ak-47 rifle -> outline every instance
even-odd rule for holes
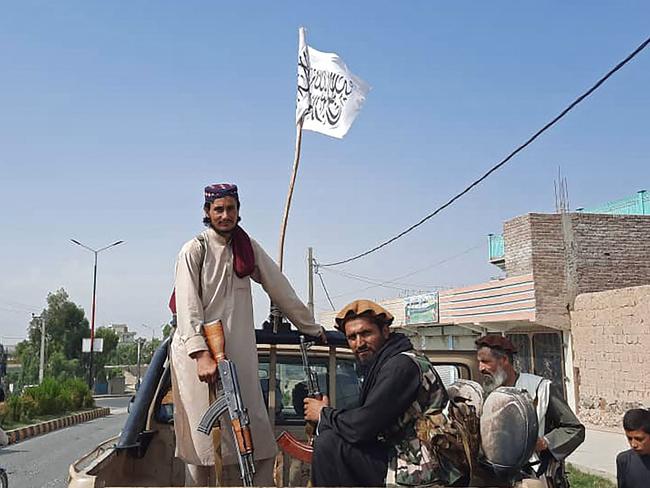
[[[315,428],[315,424],[308,422],[305,429],[309,442],[305,443],[301,442],[288,432],[284,431],[279,436],[276,441],[281,450],[291,457],[306,463],[311,463],[313,452],[312,442]],[[305,341],[305,337],[300,334],[300,347],[303,366],[307,382],[307,396],[316,399],[321,400],[323,396],[319,385],[317,373],[310,367],[308,356],[308,349],[314,343]]]
[[[314,343],[305,341],[305,336],[300,334],[300,347],[303,366],[307,379],[308,397],[321,400],[323,396],[320,390],[317,373],[311,369],[307,353],[309,348]]]
[[[226,358],[225,351],[225,339],[221,320],[203,326],[204,335],[209,349],[217,363],[219,375],[223,390],[203,415],[198,427],[199,432],[209,435],[221,415],[227,410],[230,417],[232,430],[235,440],[237,457],[244,486],[253,486],[253,478],[255,471],[253,453],[253,445],[250,427],[250,420],[242,399],[235,364]]]

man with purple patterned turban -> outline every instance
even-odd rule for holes
[[[260,283],[273,302],[303,334],[321,336],[322,328],[316,324],[312,314],[300,300],[278,266],[252,238],[238,225],[240,205],[237,185],[224,183],[205,187],[204,222],[206,229],[182,247],[176,264],[175,301],[177,328],[171,344],[172,379],[175,410],[176,455],[186,463],[186,486],[206,486],[214,482],[215,456],[211,437],[198,432],[197,425],[209,405],[208,383],[214,383],[218,375],[216,363],[209,352],[202,334],[202,325],[218,320],[222,322],[225,336],[226,354],[236,365],[244,404],[248,410],[253,438],[256,469],[254,483],[258,486],[273,486],[272,475],[276,444],[264,402],[259,379],[250,280]],[[223,486],[241,485],[238,463],[230,429],[222,429]]]

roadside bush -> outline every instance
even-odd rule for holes
[[[8,408],[6,402],[3,401],[0,405],[0,425],[3,425],[5,421],[9,414]]]
[[[40,385],[25,387],[21,395],[13,395],[8,398],[0,412],[0,422],[29,422],[39,416],[63,414],[76,410],[94,407],[94,400],[88,387],[82,379],[70,379],[60,382],[52,378],[46,378]]]
[[[36,402],[38,415],[45,415],[63,413],[68,411],[71,407],[70,398],[63,394],[62,384],[51,378],[46,378],[39,386],[27,388],[22,396],[32,396]]]
[[[94,407],[94,401],[90,390],[85,382],[78,378],[70,379],[64,381],[62,385],[62,395],[66,398],[68,403],[72,409],[89,408]]]
[[[36,415],[37,407],[35,400],[30,396],[22,396],[11,396],[5,403],[7,410],[6,420],[16,422],[28,422]]]

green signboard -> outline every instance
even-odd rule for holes
[[[437,291],[436,292],[413,296],[405,298],[405,324],[431,323],[438,323],[439,319],[439,299]]]

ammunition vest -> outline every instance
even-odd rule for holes
[[[441,473],[438,456],[433,450],[429,442],[428,422],[436,416],[440,415],[440,422],[444,421],[442,410],[447,405],[447,396],[443,385],[429,360],[424,356],[414,351],[409,351],[401,353],[412,359],[419,368],[421,384],[415,400],[396,422],[380,437],[394,449],[390,459],[387,480],[387,485],[395,484],[402,485],[427,485],[443,481],[446,477]]]

